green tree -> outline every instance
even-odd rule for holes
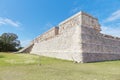
[[[12,33],[3,33],[0,37],[0,51],[17,51],[17,50],[20,46],[20,41],[16,39],[18,39],[18,36],[16,34]]]
[[[0,53],[2,51],[2,47],[3,43],[1,40],[1,35],[0,38]]]

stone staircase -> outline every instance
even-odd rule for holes
[[[31,42],[31,43],[27,45],[27,46],[22,49],[17,52],[19,53],[29,53],[34,45],[34,42]]]

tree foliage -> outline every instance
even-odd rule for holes
[[[18,39],[18,36],[16,34],[12,33],[3,33],[0,37],[0,51],[6,52],[11,51],[17,51],[20,46],[20,41],[16,39]]]

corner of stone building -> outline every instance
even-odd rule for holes
[[[76,30],[73,37],[74,41],[74,47],[75,45],[74,49],[77,53],[74,54],[74,60],[78,63],[84,63],[83,58],[83,56],[82,51],[83,53],[82,48],[82,37],[81,24],[77,24],[79,25],[76,25]],[[76,55],[75,56],[75,54],[76,54]]]

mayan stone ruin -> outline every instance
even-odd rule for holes
[[[19,51],[22,52],[26,52],[31,54],[35,54],[45,56],[57,58],[66,60],[70,60],[83,63],[90,62],[102,61],[111,60],[116,60],[120,59],[120,38],[109,35],[104,34],[100,32],[101,30],[100,24],[99,23],[97,19],[88,14],[83,12],[80,12],[62,22],[48,31],[34,39],[30,44],[21,50]]]

